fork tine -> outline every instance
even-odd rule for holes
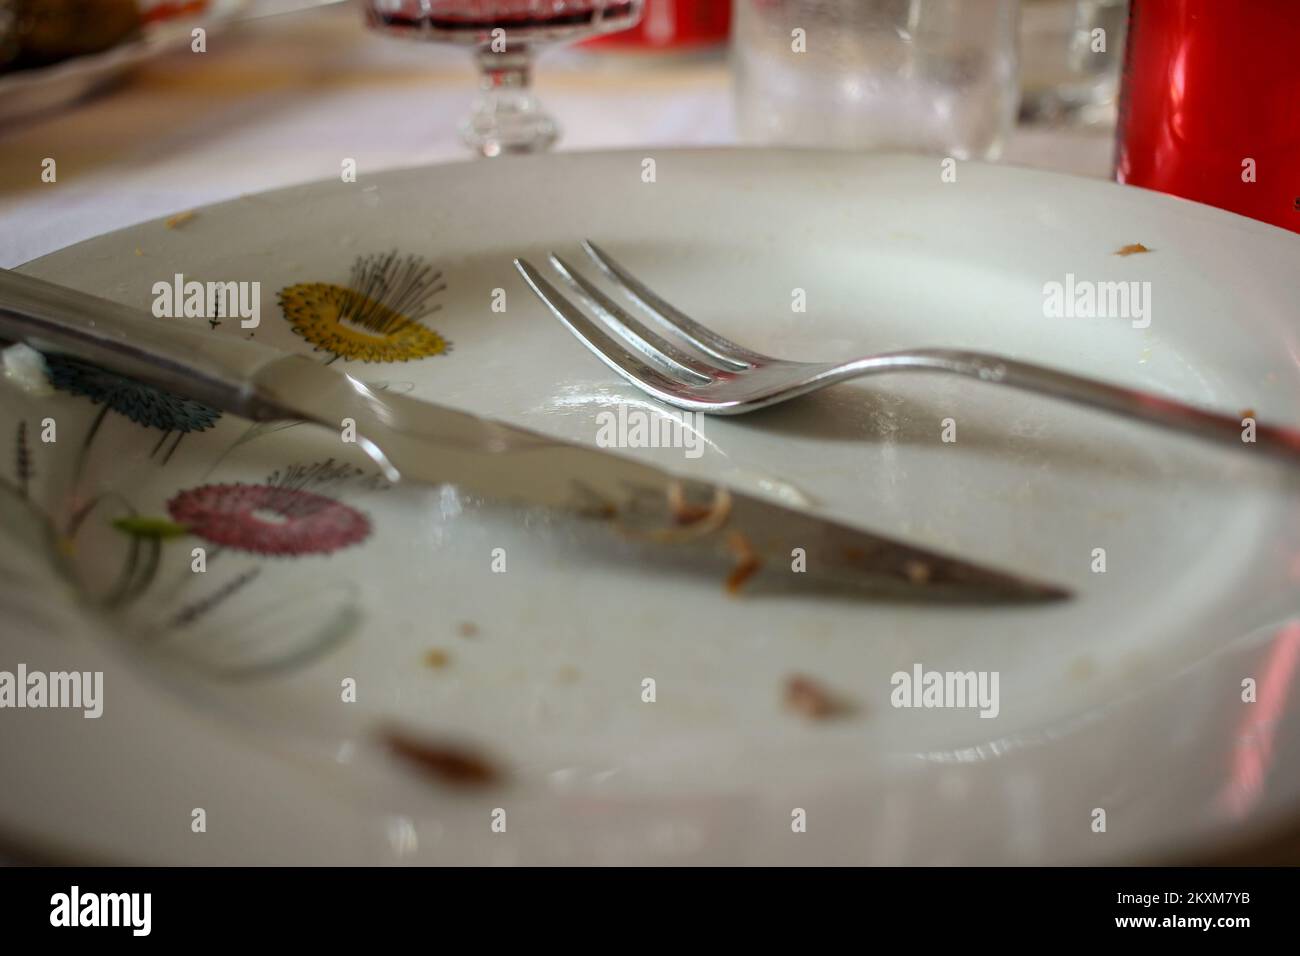
[[[655,333],[629,314],[597,287],[558,255],[551,253],[549,259],[553,267],[579,299],[602,318],[606,327],[622,338],[636,351],[645,355],[657,364],[665,366],[667,374],[695,380],[702,384],[712,381],[720,372],[730,374],[731,369],[722,369],[684,351]]]
[[[520,258],[515,258],[514,265],[531,289],[568,329],[610,368],[632,383],[665,400],[669,400],[684,384],[649,366],[644,359],[634,355],[598,327],[546,280],[531,264]]]
[[[582,240],[582,248],[601,270],[660,323],[709,356],[736,370],[775,361],[769,357],[752,351],[718,334],[696,322],[665,301],[589,240]]]

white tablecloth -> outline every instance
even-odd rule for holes
[[[9,267],[105,231],[247,193],[339,175],[343,157],[355,158],[361,174],[385,168],[468,159],[454,127],[467,108],[476,82],[470,58],[463,50],[400,41],[369,34],[354,3],[246,23],[210,34],[205,54],[182,49],[147,62],[114,89],[46,117],[0,130],[0,265]],[[601,54],[559,49],[544,56],[535,77],[538,91],[565,128],[561,150],[735,145],[728,74],[724,53],[674,58]],[[1098,176],[1108,175],[1111,149],[1109,131],[1017,131],[1005,161]],[[41,181],[42,160],[56,159],[57,183]]]

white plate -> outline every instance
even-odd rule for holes
[[[71,509],[110,489],[69,542],[50,544],[10,491],[5,525],[27,543],[8,548],[0,668],[104,670],[106,711],[98,721],[55,709],[0,711],[0,834],[55,857],[162,862],[738,862],[1005,863],[1130,861],[1206,852],[1300,808],[1296,705],[1286,700],[1299,647],[1296,480],[1272,465],[1103,416],[986,385],[919,375],[845,386],[750,418],[705,421],[706,453],[696,461],[671,448],[636,453],[772,495],[798,495],[883,532],[1069,585],[1078,596],[1051,607],[944,608],[725,595],[721,579],[592,560],[563,535],[462,499],[453,489],[375,489],[356,477],[319,486],[369,519],[369,538],[326,555],[270,558],[227,549],[191,573],[192,536],[161,541],[153,581],[113,616],[74,606],[37,555],[62,554],[78,587],[102,595],[120,581],[134,542],[139,575],[156,547],[111,526],[128,511],[166,518],[169,499],[204,483],[261,482],[290,464],[354,459],[334,434],[299,427],[252,436],[230,417],[152,453],[161,434],[109,412],[74,475],[95,407],[75,394],[6,396],[2,435],[26,421],[31,497],[64,529]],[[833,358],[906,346],[947,345],[997,351],[1295,426],[1300,357],[1293,314],[1297,236],[1210,208],[1111,184],[971,162],[945,183],[937,160],[776,151],[656,151],[653,183],[639,153],[564,155],[414,169],[295,188],[212,206],[173,230],[156,221],[88,241],[22,268],[149,310],[155,283],[173,278],[261,282],[260,342],[306,350],[277,305],[277,291],[305,283],[345,284],[355,257],[394,248],[436,262],[447,284],[426,324],[455,343],[447,354],[388,364],[341,363],[360,377],[578,441],[595,442],[598,413],[622,402],[658,414],[571,338],[522,287],[509,260],[595,238],[677,304],[745,343],[779,356]],[[891,707],[892,674],[925,670],[998,672],[1000,713]],[[473,749],[504,774],[496,785],[454,788],[383,751],[375,728],[396,722],[413,734]],[[1152,321],[1044,317],[1044,283],[1085,280],[1151,282]],[[783,707],[783,685],[790,674],[809,674],[857,705],[849,716],[812,722]],[[57,420],[57,443],[37,441],[45,417]],[[1119,258],[1116,249],[1140,241],[1153,251]],[[206,811],[207,833],[191,832],[194,808]],[[341,702],[345,679],[357,681],[357,702]],[[1257,681],[1257,703],[1242,702],[1245,679]],[[807,832],[791,832],[795,808],[806,811]],[[506,552],[506,573],[491,570],[495,548]],[[243,334],[228,320],[212,334]]]

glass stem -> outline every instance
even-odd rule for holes
[[[480,91],[472,114],[462,127],[465,140],[482,155],[491,157],[507,153],[523,153],[544,150],[553,144],[559,132],[556,124],[541,108],[531,89],[532,51],[525,45],[505,46],[498,51],[487,45],[478,49],[476,56],[480,72]]]
[[[488,46],[479,48],[476,57],[480,71],[480,90],[484,93],[508,91],[528,91],[531,83],[532,55],[527,47],[508,48],[503,52],[495,52]]]

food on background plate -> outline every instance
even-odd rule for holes
[[[137,35],[143,22],[135,0],[16,0],[8,43],[0,53],[0,70],[8,71],[52,64],[69,58],[103,51]]]

